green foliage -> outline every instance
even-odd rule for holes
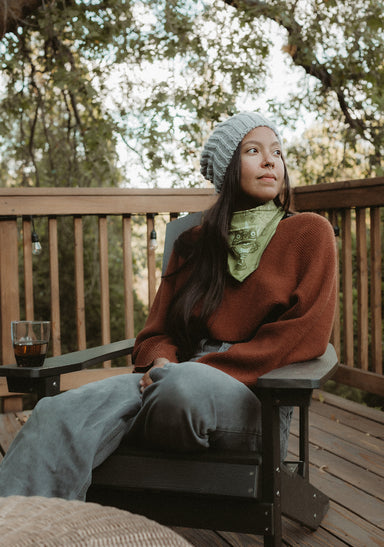
[[[367,178],[373,174],[369,159],[370,149],[369,144],[360,140],[351,144],[349,137],[349,128],[339,120],[330,120],[327,125],[315,124],[305,131],[302,137],[293,139],[288,147],[287,162],[290,176],[295,186],[300,185],[326,183],[345,180],[362,179]]]
[[[127,183],[199,184],[198,157],[200,148],[213,122],[255,100],[264,91],[270,51],[276,33],[285,33],[287,64],[302,68],[303,79],[296,92],[282,102],[270,101],[269,109],[287,123],[293,123],[302,113],[313,112],[327,129],[329,143],[341,139],[350,163],[356,150],[364,150],[364,171],[369,175],[383,173],[383,110],[384,104],[383,29],[383,1],[365,0],[337,2],[320,0],[225,1],[217,0],[111,0],[107,2],[74,0],[67,3],[45,3],[14,33],[7,33],[1,45],[1,70],[5,87],[0,104],[0,184],[5,185],[105,186],[122,184],[118,154],[123,153],[131,167]],[[295,149],[291,152],[299,161],[303,155]]]
[[[31,18],[30,23],[3,38],[1,67],[5,88],[0,105],[0,148],[3,152],[0,167],[1,185],[72,186],[93,186],[116,185],[121,184],[116,144],[123,141],[130,154],[130,164],[140,166],[143,179],[157,180],[161,177],[184,184],[187,176],[192,184],[196,182],[196,159],[207,129],[207,123],[218,119],[221,113],[234,111],[237,96],[250,88],[257,92],[262,87],[263,59],[268,51],[268,44],[257,21],[239,24],[235,15],[218,2],[205,4],[189,0],[159,1],[136,1],[114,0],[107,3],[76,1],[58,9],[57,4],[44,4]],[[137,167],[132,167],[135,186],[137,182]],[[233,36],[226,31],[232,28]]]
[[[381,175],[384,171],[383,155],[384,149],[383,123],[384,97],[383,89],[384,77],[383,53],[384,49],[384,1],[366,0],[336,2],[323,0],[284,1],[276,0],[265,2],[254,0],[243,0],[240,4],[233,2],[250,17],[264,17],[277,22],[286,32],[286,43],[284,50],[296,66],[302,68],[303,77],[296,92],[290,94],[284,104],[270,104],[271,108],[288,120],[296,121],[299,113],[312,112],[327,130],[329,140],[338,141],[342,133],[342,145],[353,154],[357,148],[365,148],[369,174]]]

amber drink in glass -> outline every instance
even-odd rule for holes
[[[21,367],[39,367],[43,366],[47,351],[50,334],[50,321],[13,321],[11,324],[12,341],[17,365]]]

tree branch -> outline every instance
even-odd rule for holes
[[[19,26],[23,27],[30,24],[30,16],[34,14],[40,7],[44,5],[44,0],[0,0],[0,40],[8,33],[15,33]],[[73,0],[51,0],[51,4],[55,5],[55,9],[64,9],[73,4]]]
[[[303,36],[301,26],[295,19],[292,11],[287,14],[287,10],[279,9],[269,3],[259,0],[224,0],[225,3],[239,9],[248,10],[258,15],[274,21],[286,30],[288,34],[288,44],[284,47],[284,51],[290,55],[294,64],[304,69],[307,74],[316,78],[322,85],[324,89],[335,93],[341,110],[345,118],[346,123],[358,133],[363,138],[370,141],[374,144],[372,139],[367,136],[368,129],[366,124],[362,118],[357,118],[352,115],[350,106],[347,101],[343,88],[335,80],[325,64],[320,63],[317,59],[313,50],[313,45],[309,44]]]
[[[42,0],[0,0],[0,39],[2,39],[6,33],[15,32],[18,26],[26,24],[26,18],[38,9],[42,4]]]

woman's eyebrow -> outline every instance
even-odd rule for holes
[[[254,140],[255,139],[249,139],[251,140],[247,140],[242,144],[242,148],[244,146],[252,145],[265,146],[265,145],[263,142]],[[269,144],[270,148],[271,147],[277,146],[281,148],[281,145],[279,141],[277,140]]]

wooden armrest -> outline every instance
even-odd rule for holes
[[[257,382],[256,386],[257,390],[262,389],[315,389],[320,388],[331,375],[336,371],[338,364],[338,360],[336,352],[332,345],[328,344],[326,352],[321,356],[313,360],[305,362],[291,364],[271,371],[260,377]]]
[[[47,358],[42,367],[19,367],[16,365],[0,366],[0,376],[5,376],[9,378],[42,378],[55,376],[84,369],[96,364],[115,358],[132,353],[135,339],[128,339],[109,344],[66,354],[59,356]]]

